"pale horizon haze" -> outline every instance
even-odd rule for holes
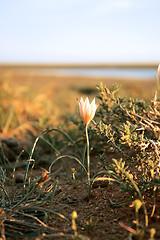
[[[159,28],[160,20],[160,0],[98,0],[29,0],[25,1],[19,0],[0,0],[0,63],[18,62],[19,63],[31,62],[42,63],[49,63],[104,62],[145,62],[160,61],[160,32]]]

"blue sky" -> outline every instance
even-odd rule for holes
[[[160,61],[160,1],[158,0],[25,0],[0,0],[0,62],[53,62],[58,62],[62,63],[67,62],[92,62],[143,61]]]

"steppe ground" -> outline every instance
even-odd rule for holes
[[[122,96],[128,96],[151,100],[154,96],[157,84],[155,79],[129,79],[102,77],[89,77],[67,76],[51,76],[39,75],[31,73],[25,74],[9,71],[2,74],[2,75],[10,89],[18,95],[16,96],[23,96],[23,102],[16,103],[21,109],[26,108],[28,103],[29,111],[37,112],[38,115],[43,115],[47,110],[53,114],[49,117],[53,120],[53,126],[62,125],[66,115],[79,114],[77,100],[77,98],[88,96],[91,99],[99,93],[95,86],[101,82],[108,87],[111,88],[113,84],[118,84],[120,87],[119,94]],[[119,222],[123,222],[127,225],[130,225],[134,219],[134,210],[126,206],[118,208],[112,207],[109,201],[110,197],[114,201],[121,201],[125,200],[125,194],[119,192],[119,188],[116,184],[109,187],[97,188],[93,189],[92,197],[89,202],[86,200],[87,188],[84,184],[71,185],[71,179],[58,172],[57,177],[59,186],[62,188],[62,192],[55,198],[53,203],[56,208],[62,207],[64,204],[68,206],[61,210],[61,213],[70,218],[72,211],[76,210],[78,214],[78,221],[82,223],[88,222],[90,218],[99,220],[92,230],[84,231],[78,227],[78,231],[94,240],[118,240],[116,239],[123,240],[128,236],[128,232],[121,227],[120,228]],[[56,215],[50,218],[49,226],[59,229],[60,232],[68,233],[72,232],[70,226]],[[97,158],[92,155],[92,172],[95,173],[98,171]],[[108,165],[112,160],[112,158],[120,158],[120,153],[108,153],[107,160]],[[1,133],[1,138],[14,137],[14,131]],[[36,169],[35,175],[41,175],[41,169]],[[68,163],[68,169],[73,167],[72,163]],[[20,133],[16,132],[16,136],[20,137]],[[24,97],[26,97],[26,101],[24,101]],[[95,102],[99,102],[97,98]],[[41,108],[45,108],[45,111]]]

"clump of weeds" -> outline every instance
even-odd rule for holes
[[[118,87],[113,87],[112,91],[101,84],[98,87],[100,93],[98,97],[101,101],[101,105],[97,114],[100,122],[94,122],[94,128],[92,129],[92,133],[95,137],[103,150],[100,156],[102,166],[105,170],[95,175],[96,179],[100,176],[110,177],[114,181],[119,183],[121,191],[129,193],[130,198],[123,202],[117,202],[115,203],[110,200],[114,206],[120,206],[127,203],[135,201],[139,197],[139,202],[143,209],[144,215],[144,221],[141,225],[141,232],[139,229],[139,223],[137,219],[138,214],[138,210],[136,210],[136,230],[132,231],[132,236],[128,239],[146,239],[145,231],[148,230],[149,223],[148,218],[152,219],[156,210],[156,196],[158,195],[160,183],[160,174],[159,170],[160,166],[160,160],[159,156],[160,146],[159,142],[160,136],[160,124],[159,120],[160,112],[160,102],[156,93],[153,100],[150,102],[146,102],[141,99],[135,99],[129,98],[129,99],[117,97]],[[122,155],[120,159],[113,159],[113,163],[108,166],[104,163],[104,159],[102,159],[103,154],[105,154],[107,159],[107,151],[118,152]],[[147,205],[147,198],[149,197],[153,199],[152,207],[152,211],[148,214]],[[155,230],[151,229],[149,239],[154,239]],[[121,223],[126,230],[128,228]]]

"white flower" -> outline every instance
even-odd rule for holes
[[[96,110],[99,105],[100,104],[95,104],[95,97],[93,100],[91,104],[90,103],[88,97],[85,99],[85,102],[81,96],[81,98],[79,102],[80,115],[85,125],[88,126],[88,125],[93,118],[94,118]]]

